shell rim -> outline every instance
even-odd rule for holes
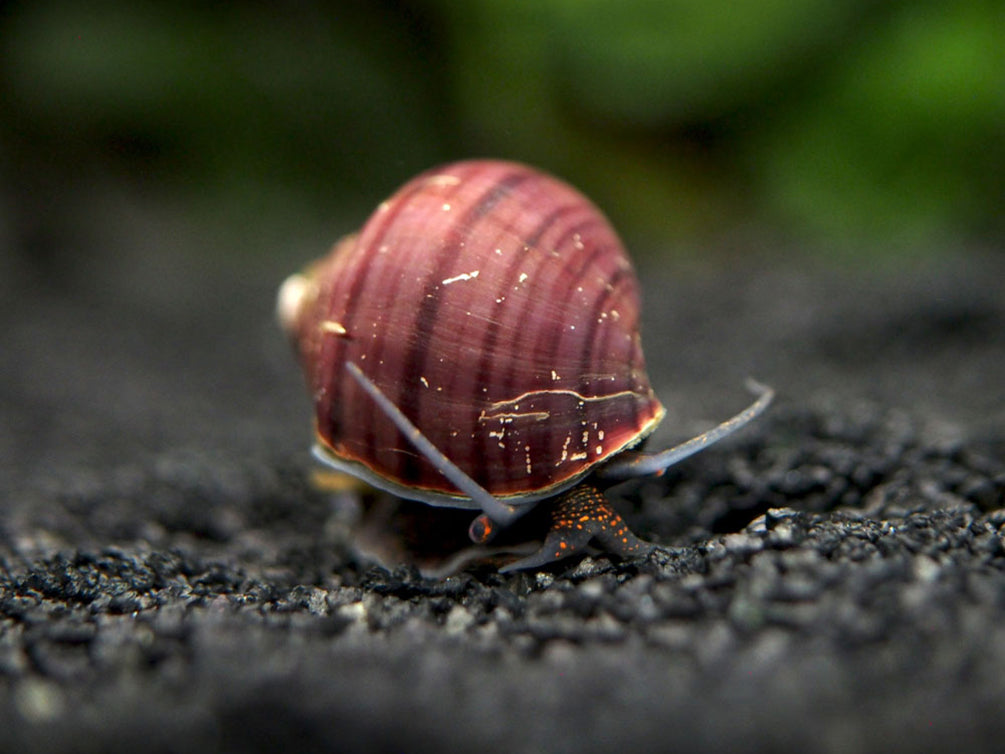
[[[392,494],[400,498],[419,502],[438,507],[447,507],[474,510],[480,510],[478,503],[465,495],[452,495],[424,488],[406,486],[381,475],[371,469],[359,461],[349,460],[339,457],[320,440],[312,445],[312,454],[315,459],[326,466],[359,479],[375,488]],[[573,477],[562,481],[545,489],[530,493],[520,493],[508,496],[492,495],[500,501],[510,505],[518,506],[531,505],[561,493],[573,487],[592,471],[592,466]]]
[[[480,510],[478,503],[463,494],[455,495],[426,488],[406,486],[377,472],[361,461],[341,457],[328,445],[315,426],[315,441],[312,446],[312,455],[319,462],[337,471],[343,472],[363,481],[375,488],[392,494],[398,497],[440,507]],[[538,490],[502,495],[491,493],[498,500],[506,504],[520,507],[532,505],[557,495],[575,486],[605,463],[639,444],[655,430],[665,417],[666,409],[657,399],[658,410],[644,427],[630,441],[598,463],[589,464],[579,472],[570,477]]]

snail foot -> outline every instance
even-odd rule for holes
[[[582,484],[560,496],[555,502],[551,514],[551,526],[541,547],[536,553],[511,563],[499,570],[505,572],[541,567],[584,551],[592,541],[604,551],[625,558],[637,557],[649,553],[655,546],[638,538],[629,528],[623,519],[613,508],[600,490],[588,484]]]

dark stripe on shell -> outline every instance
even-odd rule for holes
[[[370,297],[382,302],[381,309],[388,309],[396,305],[404,275],[391,275],[388,279],[373,272],[375,261],[381,254],[380,249],[403,213],[427,189],[428,181],[440,171],[432,170],[414,179],[412,188],[405,187],[388,201],[388,208],[372,228],[368,224],[360,240],[367,244],[354,270],[353,285],[346,300],[347,332],[356,333],[354,313],[360,309],[354,303]],[[359,437],[365,458],[375,459],[378,445],[376,422],[383,425],[385,419],[376,413],[365,396],[353,384],[350,392],[343,391],[345,411],[355,415],[357,427],[353,432]],[[359,366],[378,382],[382,376],[383,338],[379,338],[364,347],[370,358]],[[394,447],[412,451],[411,445],[399,432]],[[449,199],[462,187],[463,181],[444,191],[444,199]],[[345,380],[341,358],[332,379]],[[399,252],[391,249],[387,265],[393,268],[398,267],[394,258]],[[405,409],[399,401],[399,408]]]
[[[585,248],[578,254],[569,258],[570,262],[575,260],[577,266],[571,269],[567,268],[549,292],[547,297],[550,302],[560,302],[558,309],[564,315],[572,311],[571,299],[581,294],[576,290],[578,285],[604,254],[611,252],[611,248],[602,244],[598,244],[589,249]],[[542,331],[535,347],[535,353],[545,352],[543,359],[545,363],[557,365],[559,353],[568,323],[559,321],[556,326]],[[556,446],[555,441],[556,435],[566,435],[574,432],[579,433],[578,426],[574,431],[569,422],[554,421],[549,423],[543,435],[539,453],[549,457]],[[576,235],[582,236],[589,233],[591,226],[601,225],[595,218],[568,229],[560,241],[560,245],[575,244]],[[587,394],[580,379],[577,385],[567,385],[567,389],[575,389],[581,394]],[[560,375],[564,379],[568,379],[568,375]],[[585,468],[589,461],[580,465]]]
[[[578,276],[590,266],[594,254],[569,254],[568,249],[577,233],[588,235],[592,227],[599,224],[599,220],[588,215],[595,211],[585,202],[576,207],[590,218],[576,223],[574,216],[565,218],[570,223],[548,247],[555,250],[562,266],[558,268],[551,268],[553,261],[548,250],[542,250],[535,268],[524,267],[539,293],[532,295],[520,312],[515,331],[526,335],[527,344],[512,343],[514,354],[498,367],[506,369],[500,391],[504,398],[514,397],[530,390],[547,390],[553,386],[550,381],[526,385],[526,375],[518,373],[517,368],[522,361],[541,366],[534,378],[548,380],[548,372],[542,370],[547,366],[549,371],[555,364],[552,354],[562,335],[562,323],[556,320],[567,313],[565,308],[555,303],[562,301],[569,288],[569,265],[574,259],[579,264],[574,273]],[[510,443],[499,475],[511,485],[515,477],[525,477],[526,486],[534,488],[544,486],[552,481],[552,469],[540,467],[541,455],[550,454],[552,438],[555,431],[561,431],[560,423],[552,418],[539,427],[530,426],[521,430],[528,436],[537,431],[533,438],[524,436],[519,444]],[[530,444],[534,472],[530,475],[523,474],[526,462],[522,444]],[[545,275],[541,271],[551,272],[551,285],[543,292]]]
[[[496,362],[497,348],[503,321],[501,316],[490,320],[480,347],[480,357],[472,392],[472,405],[480,405],[486,398],[478,386],[490,384],[494,372],[500,368]],[[565,216],[578,208],[573,205],[565,205],[556,209],[543,218],[536,228],[519,243],[520,249],[534,249],[548,229]],[[493,296],[493,300],[498,300],[508,295],[520,270],[525,264],[525,254],[514,250]],[[470,432],[476,439],[472,449],[474,458],[488,459],[490,445],[494,443],[485,426],[481,425],[478,416],[472,414],[473,423]],[[485,481],[489,486],[509,476],[511,470],[489,463],[484,470]]]
[[[341,323],[349,334],[357,333],[356,322],[357,308],[353,306],[353,301],[358,301],[371,278],[370,269],[386,234],[408,204],[410,199],[424,188],[424,182],[417,178],[411,187],[402,187],[384,213],[378,217],[371,217],[366,228],[369,245],[364,248],[360,243],[362,235],[357,240],[358,246],[353,259],[351,280],[335,280],[334,287],[340,287],[349,282],[349,292],[343,300],[347,302]],[[344,368],[349,341],[341,338],[327,338],[323,345],[331,341],[330,352],[324,353],[322,363],[329,367],[326,382],[330,402],[327,410],[328,420],[333,428],[343,428],[352,420],[347,417],[353,405],[347,399],[346,391],[339,389],[346,379]],[[350,394],[357,394],[356,401],[365,400],[364,396],[352,386]],[[364,432],[372,435],[372,424],[368,422],[362,428]],[[335,400],[336,395],[342,400]],[[365,364],[360,367],[367,369]]]
[[[618,293],[618,285],[627,278],[633,278],[632,271],[625,266],[615,272],[607,281],[609,289],[605,287],[595,302],[588,325],[588,329],[583,341],[583,347],[580,359],[580,375],[590,374],[598,351],[597,344],[597,331],[602,321],[601,315],[604,311],[607,303]],[[639,429],[638,398],[628,401],[632,415],[631,422],[624,422],[623,426],[630,427],[633,432]],[[627,377],[631,379],[635,365],[631,360],[627,365],[628,372]],[[637,387],[633,379],[625,387],[635,392]]]
[[[473,235],[479,221],[511,193],[514,188],[531,177],[527,172],[509,172],[498,179],[493,186],[482,195],[474,206],[466,212],[454,227],[452,235],[439,251],[435,268],[426,278],[422,286],[426,293],[422,300],[416,320],[416,331],[421,337],[413,337],[397,382],[401,386],[398,398],[400,407],[403,395],[424,372],[428,350],[425,338],[432,334],[437,323],[440,301],[437,291],[439,284],[451,269],[467,239]],[[412,482],[421,478],[421,458],[411,454],[401,455],[396,474],[403,482]],[[407,440],[402,436],[400,440],[403,448]]]
[[[527,345],[512,344],[522,352],[530,352],[527,360],[536,365],[547,365],[549,370],[556,365],[551,357],[554,345],[542,345],[542,341],[556,342],[561,338],[562,324],[550,310],[556,310],[559,317],[566,311],[555,304],[568,289],[566,264],[577,257],[563,252],[577,233],[585,231],[598,222],[594,217],[579,222],[571,223],[551,245],[564,266],[556,269],[551,287],[545,292],[531,296],[517,320],[516,332],[526,334]],[[507,398],[516,396],[533,389],[549,389],[551,383],[527,384],[521,381],[525,378],[516,371],[520,361],[514,357],[506,367],[501,393]],[[526,466],[521,447],[509,452],[503,465],[506,479],[510,479]],[[540,271],[549,269],[552,260],[547,250],[539,256],[537,267],[527,274],[538,290],[542,288]],[[538,441],[531,445],[532,461],[550,446]],[[526,481],[533,486],[543,486],[548,480],[533,474]],[[548,420],[544,434],[549,437],[554,430],[554,421]],[[582,203],[577,208],[581,213],[592,209],[589,204]],[[545,378],[540,371],[534,378]],[[585,267],[590,263],[584,259],[581,266]],[[571,221],[575,217],[566,217]]]
[[[613,252],[612,247],[598,243],[589,254],[584,255],[582,262],[572,278],[566,282],[562,302],[562,311],[570,311],[573,307],[570,302],[574,298],[583,294],[577,290],[583,282],[588,284],[587,277],[607,255]],[[583,396],[593,396],[598,394],[596,388],[589,383],[588,377],[596,372],[594,360],[595,354],[592,350],[590,340],[586,339],[583,343],[583,353],[580,357],[577,367],[578,380],[575,389]],[[554,441],[555,435],[574,431],[570,427],[562,428],[557,421],[549,426],[543,445],[544,453],[551,453],[556,446]],[[555,328],[552,334],[550,361],[555,361],[562,344],[564,328]],[[580,464],[584,468],[593,463],[593,458],[589,456]],[[585,417],[591,413],[591,408],[587,404],[580,413]],[[576,338],[582,338],[581,332],[577,332]],[[575,430],[578,439],[580,431],[578,427]],[[552,296],[557,297],[559,292],[553,291]],[[575,232],[582,234],[582,229]]]

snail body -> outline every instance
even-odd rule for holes
[[[614,480],[656,472],[740,427],[763,410],[772,397],[766,388],[752,407],[709,433],[661,454],[642,454],[632,449],[654,430],[666,412],[647,380],[639,332],[639,285],[622,243],[602,213],[578,191],[548,175],[516,163],[482,160],[447,164],[416,177],[381,204],[359,232],[337,243],[330,254],[283,284],[278,301],[279,318],[295,344],[315,405],[315,457],[397,495],[431,504],[482,510],[471,531],[478,542],[543,500],[555,498],[582,518],[584,494],[568,492],[588,477]],[[623,529],[636,548],[611,548],[630,555],[642,546],[607,507],[603,534]],[[554,558],[532,557],[515,565],[526,568]],[[593,502],[606,506],[599,492]]]

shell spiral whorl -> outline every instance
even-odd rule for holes
[[[416,177],[379,206],[357,235],[339,241],[328,256],[285,283],[279,298],[280,316],[295,341],[315,400],[317,440],[340,462],[396,492],[443,504],[472,507],[432,465],[423,459],[344,371],[346,361],[355,362],[441,451],[492,494],[515,504],[548,496],[581,478],[594,466],[639,441],[656,427],[665,412],[648,383],[638,331],[639,305],[637,279],[619,238],[599,210],[569,185],[523,165],[498,161],[467,161],[443,166]]]

